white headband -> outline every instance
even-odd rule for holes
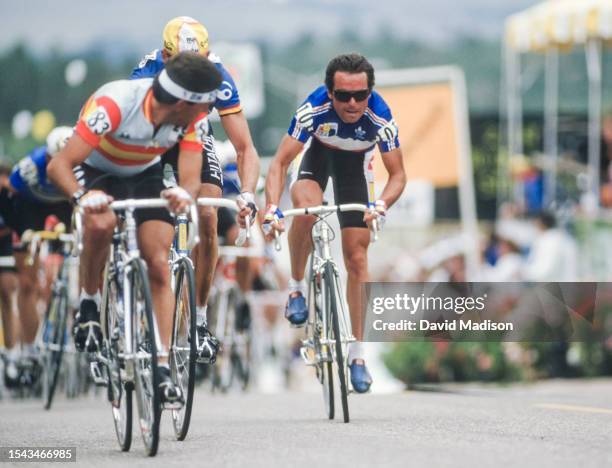
[[[162,88],[174,97],[178,99],[188,101],[194,103],[214,102],[217,97],[217,90],[204,93],[200,93],[189,91],[173,81],[169,76],[165,68],[160,74],[158,80]]]

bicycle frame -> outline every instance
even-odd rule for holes
[[[342,328],[347,334],[341,338],[343,347],[356,340],[352,335],[350,320],[346,313],[347,309],[343,291],[338,280],[339,269],[331,253],[331,242],[333,238],[333,231],[325,220],[328,215],[322,215],[315,223],[312,230],[313,248],[309,264],[309,288],[312,288],[313,278],[322,277],[327,265],[330,265],[335,274],[334,278],[327,278],[331,281],[336,281],[335,287],[339,318]],[[303,346],[300,351],[302,359],[309,365],[313,365],[333,359],[333,353],[329,352],[330,347],[335,345],[335,340],[324,338],[317,338],[318,342],[330,357],[322,355],[315,357],[314,361],[307,356],[308,348],[313,348],[317,324],[320,318],[322,330],[322,337],[330,337],[330,319],[327,315],[328,311],[326,307],[321,307],[322,315],[319,319],[316,313],[309,314],[306,330],[307,337],[303,342]],[[321,287],[321,303],[325,304],[327,291]],[[308,297],[317,300],[314,296],[314,291],[309,290]]]

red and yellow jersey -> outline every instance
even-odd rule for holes
[[[186,128],[168,124],[162,125],[156,129],[152,123],[151,110],[153,96],[151,86],[154,79],[142,79],[138,80],[125,80],[110,82],[100,88],[88,99],[81,112],[75,131],[88,143],[95,148],[85,162],[91,166],[108,173],[124,176],[138,174],[159,161],[160,155],[178,143],[180,149],[200,152],[206,135],[210,132],[206,113],[202,113]]]

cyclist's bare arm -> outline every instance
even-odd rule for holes
[[[48,164],[47,171],[50,180],[65,194],[70,197],[78,190],[82,188],[78,182],[73,172],[73,168],[86,160],[94,148],[83,139],[82,137],[75,133],[69,140],[66,145]]]
[[[259,158],[256,150],[253,144],[247,121],[243,112],[239,112],[221,116],[221,122],[227,136],[237,152],[237,161],[238,171],[241,183],[242,191],[254,193],[259,175]]]
[[[285,135],[280,144],[269,168],[265,186],[266,204],[278,205],[281,196],[284,188],[288,168],[291,163],[303,149],[304,144],[288,135]]]
[[[384,201],[387,207],[389,207],[399,198],[403,191],[406,183],[406,178],[403,163],[403,157],[400,147],[381,154],[383,163],[389,175],[388,180],[379,198]]]
[[[198,151],[183,150],[179,151],[178,160],[178,178],[180,181],[180,185],[190,194],[193,199],[197,198],[201,183],[200,175],[202,167],[202,154]]]

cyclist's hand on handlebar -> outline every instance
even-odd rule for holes
[[[283,215],[282,211],[275,205],[269,204],[266,209],[264,220],[262,225],[262,229],[264,233],[267,240],[272,240],[275,236],[275,232],[284,232],[285,229],[282,221]]]
[[[80,198],[78,205],[83,209],[86,214],[94,214],[106,212],[109,208],[109,204],[113,201],[113,197],[100,190],[90,190]]]
[[[364,213],[364,221],[371,229],[372,222],[375,218],[378,222],[378,231],[382,230],[386,220],[386,203],[382,200],[378,200],[374,203],[369,205],[369,209]]]
[[[188,212],[193,200],[189,193],[181,187],[173,187],[163,190],[160,194],[160,196],[168,201],[169,204],[168,209],[174,213],[179,214]]]
[[[249,216],[250,224],[253,225],[256,217],[257,211],[257,207],[255,203],[255,199],[253,193],[249,192],[243,192],[237,197],[236,201],[240,210],[237,216],[237,222],[241,228],[246,228],[246,217]]]

